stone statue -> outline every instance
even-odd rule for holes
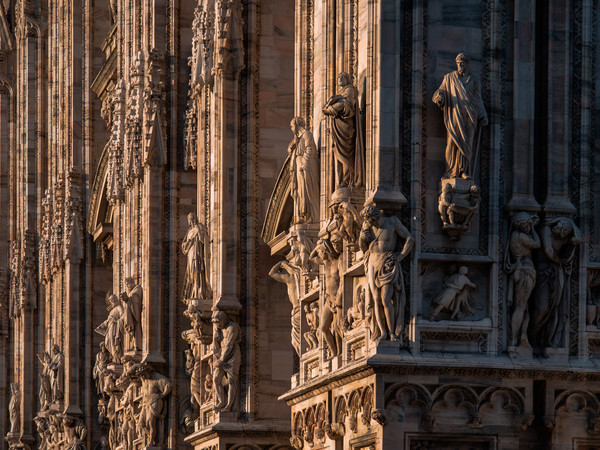
[[[291,314],[292,328],[291,334],[292,338],[292,344],[298,355],[301,355],[300,342],[300,304],[299,295],[300,279],[301,275],[300,271],[300,267],[295,267],[286,260],[279,262],[272,267],[269,273],[270,277],[279,282],[286,284],[288,293],[288,297],[292,305],[292,316]]]
[[[471,297],[471,293],[469,288],[475,289],[478,287],[467,277],[468,269],[466,266],[460,266],[458,272],[448,277],[444,282],[444,288],[432,302],[433,311],[431,313],[431,320],[437,320],[442,310],[447,310],[451,312],[451,319],[462,318],[462,314],[472,315],[476,307]]]
[[[317,333],[319,325],[319,310],[318,301],[313,302],[305,305],[304,308],[306,321],[310,331],[304,332],[304,337],[309,347],[308,348],[309,351],[314,349],[318,347],[318,342]]]
[[[358,105],[358,95],[357,90],[351,83],[351,78],[345,71],[337,76],[337,83],[340,90],[337,95],[330,97],[322,109],[324,115],[331,117],[331,127],[333,142],[333,150],[335,161],[335,170],[336,188],[351,186],[362,186],[364,182],[364,157],[361,134]]]
[[[571,218],[560,217],[548,220],[543,224],[541,232],[541,240],[542,248],[536,266],[538,270],[533,305],[531,331],[533,340],[538,348],[551,347],[565,347],[563,333],[568,317],[570,301],[570,290],[569,283],[577,248],[582,241],[582,233]]]
[[[324,304],[321,308],[321,316],[319,322],[319,330],[323,335],[332,356],[336,356],[341,352],[342,336],[342,299],[340,257],[340,252],[333,245],[330,240],[320,238],[310,256],[318,263],[324,265]]]
[[[186,372],[190,378],[190,387],[192,407],[198,407],[202,404],[201,395],[202,384],[201,373],[201,368],[202,364],[201,357],[201,346],[197,334],[194,330],[183,331],[182,337],[189,342],[190,347],[191,348],[185,351],[186,357]]]
[[[97,392],[99,396],[108,395],[114,386],[113,374],[108,367],[111,361],[111,356],[104,343],[100,342],[100,350],[96,356],[96,361],[92,371],[93,378],[96,382]]]
[[[293,223],[313,223],[319,221],[319,197],[320,175],[319,163],[317,150],[312,133],[306,129],[304,119],[295,116],[290,123],[291,130],[294,135],[294,139],[290,144],[288,148],[288,152],[290,160],[291,182],[291,195],[294,201],[294,212]]]
[[[473,152],[479,144],[481,126],[486,126],[488,122],[487,114],[481,96],[481,89],[479,79],[467,71],[468,65],[468,60],[464,53],[459,53],[456,58],[457,70],[445,75],[441,85],[433,96],[433,101],[443,110],[444,122],[447,132],[446,158],[447,168],[444,178],[461,178],[469,179],[472,175],[472,168],[475,163],[473,159]]]
[[[204,384],[204,396],[203,403],[208,403],[212,401],[213,399],[213,392],[214,388],[213,383],[213,379],[211,374],[207,374],[205,375]]]
[[[538,215],[533,215],[526,212],[519,212],[512,218],[512,229],[505,255],[505,270],[509,275],[507,295],[507,304],[514,307],[510,324],[509,345],[514,346],[530,347],[527,335],[529,320],[529,313],[528,302],[536,282],[536,272],[532,257],[532,250],[541,247],[540,239],[534,227],[539,223]]]
[[[208,231],[204,225],[199,222],[195,213],[192,212],[188,214],[188,220],[189,228],[182,243],[182,251],[187,257],[187,265],[185,275],[184,288],[183,295],[184,299],[207,299],[212,298],[212,294],[209,282],[209,272],[206,265],[210,263],[209,242]]]
[[[215,311],[212,317],[212,321],[215,325],[213,343],[213,375],[214,397],[216,402],[215,410],[220,411],[230,411],[234,410],[239,388],[239,375],[241,360],[241,353],[239,344],[241,340],[241,330],[238,324],[227,316],[223,311]],[[224,386],[228,387],[226,396]]]
[[[362,286],[358,288],[356,296],[354,298],[354,304],[348,309],[346,318],[348,326],[354,329],[358,328],[363,325],[365,317],[365,290]]]
[[[138,419],[138,427],[142,432],[146,446],[161,446],[164,442],[164,421],[166,414],[166,407],[164,399],[171,391],[171,381],[166,377],[158,372],[146,369],[141,375],[141,394],[140,411]]]
[[[379,330],[374,339],[390,340],[395,341],[401,339],[404,323],[404,314],[406,295],[400,262],[411,252],[414,245],[413,237],[396,216],[383,216],[382,212],[374,206],[367,206],[361,211],[361,215],[364,220],[359,241],[360,248],[365,252],[364,262],[365,268],[365,273],[370,291],[374,311]],[[397,253],[399,238],[405,241],[401,253]]]
[[[292,231],[287,241],[291,251],[286,256],[286,260],[295,268],[299,271],[308,272],[315,270],[314,264],[310,258],[310,254],[314,247],[311,241],[301,229],[296,231]]]
[[[121,359],[123,355],[124,349],[125,336],[123,307],[120,303],[116,295],[110,293],[107,297],[108,308],[109,313],[108,318],[94,330],[105,337],[104,344],[114,363],[121,364]]]
[[[19,383],[11,383],[10,385],[11,395],[9,403],[10,434],[17,434],[20,429],[20,408],[21,396]]]
[[[64,357],[58,345],[53,345],[53,353],[52,358],[48,367],[50,373],[51,385],[52,401],[55,402],[63,399],[64,377]]]
[[[123,446],[123,450],[134,450],[134,441],[136,437],[136,430],[137,428],[134,402],[135,400],[134,384],[129,384],[120,400],[120,403],[123,409],[121,419],[117,421],[121,424],[120,429],[120,442]]]
[[[52,398],[51,387],[51,376],[49,367],[51,362],[51,358],[49,352],[44,352],[42,353],[38,353],[37,356],[41,364],[42,368],[40,375],[40,388],[39,393],[40,407],[40,411],[44,411],[48,408]]]
[[[136,285],[132,277],[129,277],[124,280],[128,292],[121,294],[121,301],[124,307],[124,328],[130,337],[130,344],[126,349],[133,350],[142,350],[142,326],[141,322],[142,318],[143,292],[141,285]]]
[[[481,189],[470,181],[460,180],[442,180],[443,185],[441,193],[438,200],[438,209],[443,226],[443,230],[447,232],[452,240],[458,240],[461,234],[467,230],[472,219],[479,209],[481,198]]]

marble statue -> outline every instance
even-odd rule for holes
[[[135,400],[134,384],[129,384],[120,400],[120,404],[122,408],[121,419],[119,422],[121,424],[119,432],[120,436],[119,440],[124,450],[134,450],[134,441],[136,437],[136,430],[138,427],[136,423],[136,418],[134,402]]]
[[[198,407],[202,404],[201,395],[202,386],[201,371],[202,364],[201,355],[201,345],[194,335],[195,333],[191,329],[192,333],[184,332],[184,338],[188,341],[190,348],[185,351],[186,357],[186,371],[191,380],[190,385],[191,399],[192,407]]]
[[[64,379],[64,357],[58,345],[55,344],[52,351],[53,353],[50,363],[48,367],[50,373],[52,400],[54,402],[63,399]]]
[[[105,337],[104,344],[114,363],[121,364],[121,360],[124,351],[125,335],[123,308],[116,295],[109,293],[107,296],[108,309],[109,313],[108,318],[94,330]]]
[[[523,212],[519,212],[512,218],[512,227],[505,255],[505,270],[509,276],[507,295],[507,305],[513,307],[510,325],[509,346],[531,347],[527,336],[529,321],[529,299],[536,283],[536,270],[532,258],[532,251],[541,247],[541,241],[534,227],[540,222],[538,216]]]
[[[50,368],[49,368],[51,360],[50,354],[46,351],[45,352],[36,354],[39,360],[42,368],[40,375],[40,388],[39,393],[40,407],[40,411],[44,411],[48,408],[52,398]]]
[[[319,322],[319,330],[322,334],[332,356],[338,355],[341,351],[342,331],[342,298],[340,258],[340,254],[334,247],[330,240],[321,238],[318,241],[311,255],[315,262],[324,266],[324,304],[321,308],[321,316]]]
[[[444,282],[444,288],[432,302],[433,311],[431,313],[431,320],[437,320],[439,315],[444,309],[451,313],[450,319],[461,319],[463,314],[472,315],[476,307],[472,301],[470,289],[475,289],[478,287],[467,277],[468,269],[466,266],[460,266],[458,272],[448,277]]]
[[[19,383],[11,383],[10,386],[9,416],[10,420],[10,434],[15,434],[19,432],[20,426],[20,422],[19,418],[20,414],[20,409],[21,395]]]
[[[100,350],[96,356],[96,361],[92,372],[93,378],[96,382],[97,392],[99,396],[108,395],[112,387],[114,387],[114,382],[111,371],[107,368],[111,361],[111,356],[103,341],[100,344]]]
[[[337,82],[339,89],[338,93],[329,98],[322,109],[323,114],[331,118],[331,128],[333,143],[333,151],[335,162],[335,179],[336,188],[352,186],[362,186],[364,182],[364,157],[360,133],[360,125],[358,105],[358,95],[356,87],[352,85],[350,76],[345,72],[341,72],[337,77]]]
[[[313,302],[304,306],[306,323],[307,323],[309,330],[304,333],[304,337],[308,345],[308,351],[312,350],[318,347],[318,339],[317,335],[319,324],[319,306],[317,301]]]
[[[141,395],[140,410],[137,420],[138,429],[140,429],[144,438],[146,446],[161,446],[164,442],[164,420],[166,416],[166,411],[165,398],[171,391],[172,383],[168,378],[161,374],[148,368],[141,373],[141,387],[140,391]]]
[[[474,163],[473,154],[479,144],[481,126],[486,126],[488,122],[487,113],[483,104],[479,79],[474,75],[468,72],[468,60],[464,53],[459,53],[456,58],[457,70],[445,75],[441,85],[433,96],[433,101],[443,110],[445,127],[447,131],[446,160],[447,168],[444,178],[471,178]]]
[[[188,223],[189,227],[182,243],[182,251],[187,257],[187,265],[185,275],[183,295],[184,299],[208,299],[212,297],[212,294],[209,282],[209,272],[206,267],[210,263],[209,242],[208,231],[204,225],[199,222],[195,213],[191,212],[188,215]]]
[[[290,160],[291,182],[291,195],[294,201],[294,210],[293,223],[313,223],[319,221],[319,200],[320,170],[317,150],[312,133],[307,129],[303,118],[298,117],[294,117],[290,123],[290,125],[294,138],[288,148],[288,152]]]
[[[451,239],[458,240],[461,234],[467,230],[471,221],[479,209],[481,198],[481,189],[469,180],[465,183],[455,180],[442,180],[443,185],[441,193],[438,200],[438,209],[443,226],[442,229],[448,233]]]
[[[238,324],[227,316],[223,311],[215,311],[212,317],[212,321],[215,325],[213,343],[213,375],[214,397],[216,402],[215,410],[220,411],[231,411],[235,409],[235,402],[238,395],[239,385],[239,375],[241,360],[241,351],[239,346],[241,339],[241,330]],[[224,386],[228,387],[226,394]]]
[[[310,258],[310,254],[314,248],[314,246],[311,241],[302,230],[291,231],[287,241],[291,251],[286,256],[286,260],[296,269],[305,273],[315,270],[314,264]]]
[[[300,307],[299,292],[301,276],[301,268],[293,266],[288,260],[284,260],[275,264],[269,272],[269,276],[278,282],[286,284],[287,288],[288,298],[292,305],[292,316],[291,314],[292,328],[291,332],[292,340],[292,344],[298,355],[301,355],[300,342]]]
[[[360,247],[365,254],[364,261],[365,273],[370,291],[374,311],[379,330],[374,338],[395,341],[401,339],[404,325],[404,313],[406,298],[406,294],[400,262],[411,252],[414,245],[413,237],[396,216],[383,216],[382,212],[374,206],[367,206],[361,211],[361,215],[364,220],[359,241]],[[398,244],[400,239],[405,240],[401,253],[397,253]]]
[[[531,319],[531,332],[533,340],[538,348],[555,347],[565,347],[563,335],[569,312],[570,300],[570,288],[569,284],[575,258],[576,249],[582,241],[582,233],[571,218],[559,217],[546,220],[541,229],[541,239],[542,249],[536,262],[537,276]]]
[[[357,291],[355,298],[354,296],[355,303],[348,309],[346,319],[349,328],[356,329],[363,325],[365,317],[365,289],[361,286]]]
[[[127,332],[130,338],[130,344],[126,349],[133,350],[142,350],[142,322],[143,289],[142,289],[141,285],[136,285],[132,277],[129,277],[124,280],[128,292],[121,294],[121,300],[124,307],[124,328]]]

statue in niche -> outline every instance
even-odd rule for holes
[[[324,304],[321,308],[321,316],[319,322],[319,330],[323,335],[332,356],[336,356],[341,352],[342,334],[342,299],[340,257],[340,253],[334,246],[330,240],[321,238],[318,241],[311,255],[315,262],[324,266],[324,292],[325,296],[324,300]]]
[[[21,395],[19,383],[10,383],[10,391],[11,395],[9,403],[10,434],[18,434],[20,427],[20,423],[19,419],[20,413]]]
[[[319,306],[317,300],[311,303],[304,306],[305,316],[309,331],[304,333],[304,337],[308,345],[308,351],[312,350],[318,347],[318,342],[317,333],[319,325]]]
[[[568,317],[570,301],[570,292],[569,283],[577,247],[582,241],[582,233],[571,218],[562,217],[546,220],[542,227],[541,234],[542,251],[536,264],[538,270],[531,319],[532,319],[531,330],[533,340],[538,348],[553,347],[565,347],[563,333]]]
[[[312,133],[307,129],[303,118],[295,117],[290,122],[291,131],[295,136],[288,148],[288,152],[290,161],[291,180],[291,195],[294,201],[294,212],[293,223],[313,223],[319,221],[319,197],[320,173],[317,149],[314,140]]]
[[[129,350],[142,350],[142,329],[141,322],[142,318],[143,290],[141,285],[136,285],[132,277],[129,277],[125,279],[126,290],[128,291],[121,294],[121,300],[124,307],[124,328],[127,332],[130,338],[130,344],[128,347]]]
[[[208,231],[204,225],[199,222],[197,216],[193,211],[188,214],[188,221],[189,227],[185,237],[182,243],[182,251],[187,257],[187,265],[185,275],[184,288],[183,295],[184,299],[207,299],[212,298],[212,294],[209,282],[209,274],[206,265],[210,263],[209,242]]]
[[[460,266],[458,272],[448,277],[444,282],[444,288],[432,302],[433,311],[431,313],[431,320],[437,320],[440,313],[444,310],[451,312],[451,319],[460,319],[465,315],[474,315],[474,309],[478,309],[471,295],[471,289],[475,289],[478,287],[467,277],[468,269],[466,266]]]
[[[215,410],[220,411],[232,411],[238,394],[239,384],[239,375],[241,360],[241,353],[239,344],[241,340],[241,330],[238,324],[227,316],[223,311],[215,311],[212,317],[212,321],[215,325],[214,329],[213,348],[213,375],[214,397],[216,401]],[[227,396],[224,387],[227,386]]]
[[[529,320],[529,313],[528,302],[536,283],[536,271],[532,258],[532,251],[541,247],[541,241],[534,227],[540,222],[538,216],[523,212],[519,212],[513,217],[509,243],[505,255],[505,270],[509,275],[507,298],[508,307],[513,306],[513,311],[510,324],[509,345],[514,346],[531,347],[527,335]]]
[[[335,162],[335,177],[336,189],[352,186],[362,186],[364,182],[364,151],[362,143],[358,104],[358,93],[356,87],[352,85],[350,76],[345,72],[341,72],[337,77],[337,84],[339,88],[339,92],[328,99],[322,110],[323,114],[331,118],[331,127],[333,143],[333,151]]]
[[[414,245],[413,237],[396,216],[384,216],[381,210],[373,206],[367,206],[361,211],[361,215],[364,220],[359,241],[360,247],[365,254],[364,260],[365,272],[369,287],[378,329],[373,338],[396,341],[401,339],[404,325],[404,314],[406,298],[406,294],[400,262],[411,252]],[[399,239],[405,240],[401,253],[397,253]]]
[[[114,363],[121,364],[121,360],[124,350],[125,334],[123,308],[116,295],[109,293],[107,296],[107,301],[109,314],[107,319],[94,330],[105,337],[104,344]]]
[[[145,367],[141,374],[141,394],[140,411],[138,419],[138,427],[142,432],[146,446],[161,446],[164,441],[164,420],[166,416],[166,407],[164,399],[171,391],[171,381],[163,375],[150,369],[149,367]]]
[[[63,399],[64,373],[64,357],[58,345],[55,344],[52,351],[53,353],[50,363],[48,367],[50,373],[51,385],[52,401],[55,402]]]
[[[270,277],[279,282],[286,284],[288,293],[288,297],[292,305],[292,313],[291,317],[292,325],[292,344],[298,355],[301,355],[300,342],[300,307],[299,292],[301,272],[299,267],[294,267],[289,261],[285,260],[279,262],[273,266],[269,273]]]
[[[51,357],[49,353],[45,351],[42,353],[38,353],[37,356],[41,364],[42,368],[40,376],[40,388],[39,393],[40,407],[40,411],[44,411],[48,408],[50,403],[52,399],[51,382],[51,374],[50,369]]]
[[[354,298],[354,302],[353,306],[348,309],[347,314],[347,327],[354,329],[358,328],[363,325],[365,317],[365,289],[360,285]]]
[[[203,403],[208,403],[212,401],[213,399],[213,389],[214,391],[213,380],[211,374],[207,374],[205,375],[204,384],[204,398]]]
[[[443,110],[444,122],[447,132],[446,159],[447,169],[443,178],[459,178],[470,179],[472,175],[472,169],[474,165],[473,154],[479,144],[481,127],[488,125],[488,117],[482,100],[480,82],[478,78],[468,72],[468,59],[464,53],[459,53],[456,58],[457,70],[445,75],[441,85],[433,96],[433,102]]]

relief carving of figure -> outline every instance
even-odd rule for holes
[[[304,119],[295,116],[290,123],[291,130],[294,135],[294,138],[288,148],[288,152],[290,160],[291,181],[291,194],[294,201],[294,223],[313,223],[319,221],[319,197],[320,175],[318,156],[317,150],[312,133],[306,129]]]
[[[488,122],[487,113],[483,104],[479,79],[468,71],[468,60],[464,53],[459,53],[456,58],[457,70],[445,75],[441,85],[433,96],[433,101],[443,110],[444,122],[447,132],[446,158],[447,168],[444,178],[471,178],[474,163],[473,154],[479,144],[481,126],[486,126]]]
[[[292,232],[287,242],[290,247],[290,252],[286,256],[286,260],[294,267],[303,272],[312,272],[315,268],[313,263],[310,258],[310,254],[314,247],[311,241],[302,230],[298,230]]]
[[[323,335],[332,356],[336,356],[341,352],[342,334],[342,296],[340,266],[340,252],[334,246],[330,240],[321,238],[318,241],[311,255],[315,262],[324,266],[324,304],[321,308],[321,316],[319,322],[319,330]]]
[[[199,407],[202,403],[201,397],[202,383],[201,366],[202,368],[201,353],[201,346],[197,334],[194,330],[188,330],[183,332],[182,337],[189,343],[190,349],[185,350],[186,358],[186,372],[190,379],[191,404],[193,408]]]
[[[431,320],[437,320],[442,310],[447,310],[451,312],[451,319],[461,319],[463,314],[469,315],[473,315],[476,307],[471,296],[471,292],[469,288],[474,289],[478,287],[467,277],[468,269],[466,266],[460,266],[458,272],[448,277],[444,282],[444,288],[432,302],[433,310],[431,314]]]
[[[51,358],[49,352],[45,352],[41,353],[38,353],[37,356],[41,364],[42,368],[40,376],[40,388],[39,393],[40,407],[40,411],[44,411],[48,408],[52,398],[51,385],[51,377],[50,368]]]
[[[536,264],[538,270],[532,311],[531,316],[532,322],[531,326],[532,340],[539,348],[550,347],[565,347],[563,333],[568,317],[570,301],[570,292],[569,283],[577,248],[582,241],[582,233],[571,218],[562,217],[546,220],[542,227],[541,234],[542,251],[539,260]]]
[[[238,324],[227,316],[223,311],[215,311],[212,317],[212,321],[215,325],[213,343],[213,375],[214,397],[216,402],[215,409],[218,411],[231,411],[235,409],[235,402],[238,395],[239,385],[239,375],[241,360],[241,353],[239,344],[241,340],[241,330]],[[227,387],[227,393],[225,393],[224,385]]]
[[[142,318],[143,292],[141,285],[136,285],[132,277],[129,277],[124,280],[128,292],[121,294],[121,301],[124,307],[124,328],[127,332],[130,338],[130,345],[125,347],[130,350],[142,350],[142,326],[141,322]]]
[[[314,349],[318,347],[318,340],[317,335],[319,324],[319,309],[318,302],[314,301],[309,306],[308,304],[304,306],[305,316],[309,331],[304,333],[304,337],[309,347],[308,348],[309,351]]]
[[[121,435],[119,440],[123,446],[124,450],[134,450],[134,442],[136,435],[136,418],[134,404],[135,397],[134,384],[130,384],[125,391],[120,401],[120,403],[123,408],[121,420],[117,422],[121,423],[120,431]]]
[[[298,355],[301,355],[300,342],[300,307],[299,292],[301,272],[299,267],[292,266],[286,259],[275,264],[269,272],[269,276],[278,282],[286,284],[289,299],[292,305],[292,313],[291,317],[292,325],[292,329],[291,333],[292,339],[292,344]]]
[[[404,325],[404,313],[406,298],[406,294],[400,262],[411,252],[414,245],[413,237],[396,216],[383,216],[382,212],[374,206],[367,206],[360,212],[364,220],[359,241],[360,247],[365,253],[364,261],[365,273],[370,291],[375,316],[379,331],[374,338],[387,339],[394,341],[401,339]],[[400,239],[405,240],[401,252],[397,253],[398,244]]]
[[[209,244],[208,231],[204,225],[199,222],[195,213],[192,212],[188,214],[188,221],[189,227],[185,237],[182,243],[182,251],[187,257],[187,265],[185,275],[184,288],[183,295],[184,299],[208,299],[212,297],[212,294],[209,282],[209,272],[206,267],[210,262]]]
[[[335,161],[335,170],[336,188],[351,186],[362,186],[364,182],[364,157],[361,134],[358,105],[358,95],[356,87],[351,84],[351,77],[345,72],[341,72],[337,78],[339,92],[328,99],[322,110],[323,114],[331,118],[331,127],[333,142],[333,150]]]
[[[145,446],[159,446],[163,444],[164,440],[164,421],[166,414],[166,407],[164,399],[171,391],[171,382],[167,377],[157,372],[146,369],[141,375],[141,397],[140,412],[138,420],[138,424],[145,438]]]
[[[507,296],[507,304],[514,307],[510,325],[509,346],[516,346],[531,347],[527,336],[529,321],[529,311],[528,302],[536,283],[536,270],[532,258],[532,251],[541,247],[541,241],[534,227],[539,223],[538,215],[532,215],[526,212],[519,212],[513,218],[509,244],[506,250],[505,259],[505,271],[510,275]]]
[[[107,296],[107,301],[109,314],[107,319],[94,330],[105,337],[104,344],[114,363],[121,364],[121,360],[124,351],[125,335],[123,307],[120,303],[116,295],[109,293]]]
[[[356,295],[354,298],[355,302],[352,307],[348,309],[346,318],[348,326],[354,329],[358,328],[363,325],[365,317],[365,289],[361,286],[357,291]]]
[[[461,234],[467,230],[471,221],[479,209],[481,198],[481,189],[470,181],[464,182],[454,182],[454,187],[451,182],[445,182],[442,180],[443,185],[441,193],[438,200],[438,209],[444,230],[449,234],[451,239],[458,240]]]
[[[63,399],[64,377],[64,357],[58,345],[53,345],[53,353],[52,358],[48,367],[49,368],[51,383],[52,401],[55,402]]]
[[[19,383],[10,383],[11,394],[9,404],[10,431],[11,434],[17,434],[20,429],[20,422],[19,418],[20,414],[20,408],[21,396]]]

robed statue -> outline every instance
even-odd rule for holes
[[[199,222],[197,216],[193,211],[188,214],[188,223],[189,227],[182,243],[182,251],[187,257],[187,265],[185,275],[183,299],[207,299],[212,297],[211,289],[209,283],[209,274],[207,270],[207,266],[210,260],[208,232],[205,226]]]
[[[468,72],[468,60],[464,53],[459,53],[456,58],[457,70],[445,75],[439,89],[433,94],[433,101],[443,110],[444,122],[447,132],[447,141],[445,154],[447,169],[444,178],[462,178],[469,179],[473,175],[472,170],[475,163],[474,158],[474,152],[479,144],[481,127],[488,125],[488,118],[482,99],[480,81],[476,76]]]
[[[333,151],[335,159],[335,168],[336,188],[364,185],[364,151],[362,143],[358,104],[358,93],[356,87],[352,85],[350,77],[345,71],[337,76],[337,82],[339,89],[338,94],[329,98],[322,110],[325,115],[331,117],[331,128],[333,143]]]

